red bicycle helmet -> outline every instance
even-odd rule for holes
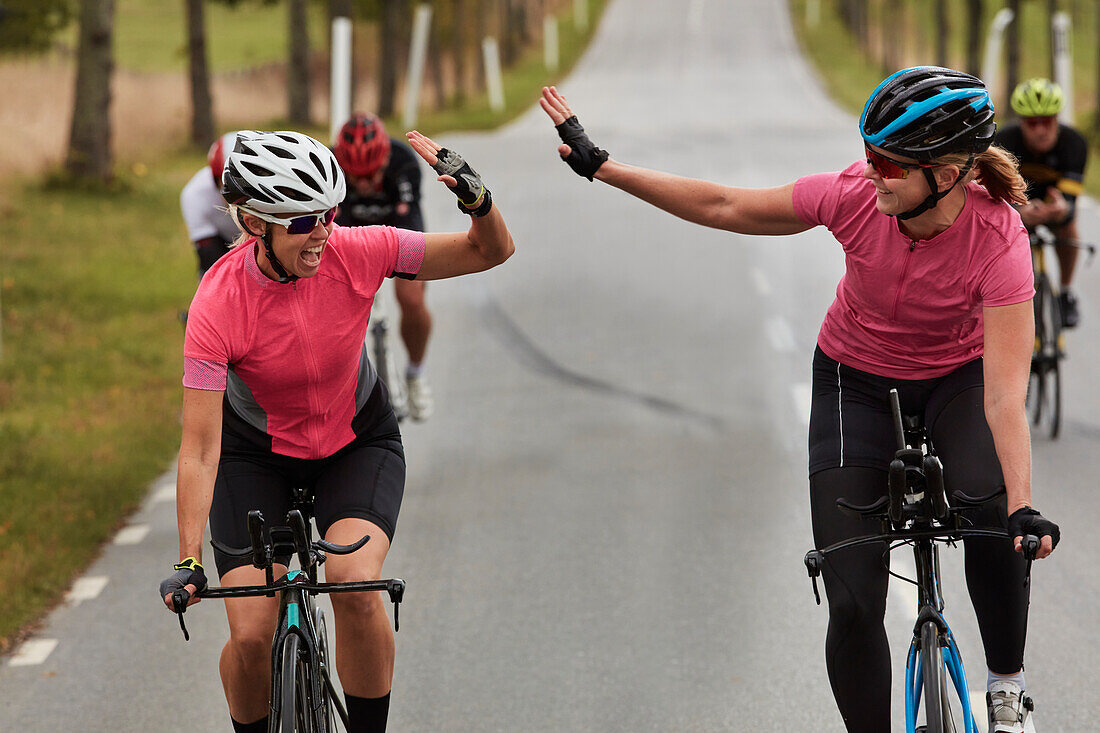
[[[208,151],[208,163],[217,186],[220,191],[221,188],[225,157],[227,153],[231,152],[235,143],[237,132],[231,132],[219,137],[210,147]]]
[[[338,135],[334,150],[336,158],[342,168],[347,174],[358,177],[370,176],[387,163],[390,150],[390,140],[380,119],[373,115],[356,113],[343,125]]]

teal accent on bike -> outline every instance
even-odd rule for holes
[[[287,608],[288,616],[288,628],[292,627],[299,628],[299,607],[297,603],[290,603]]]
[[[292,570],[287,575],[287,581],[293,581],[301,572],[300,570]]]

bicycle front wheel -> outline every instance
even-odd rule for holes
[[[1059,436],[1061,419],[1061,387],[1060,362],[1063,356],[1061,318],[1058,302],[1049,279],[1044,272],[1040,274],[1036,279],[1036,293],[1034,303],[1036,335],[1027,398],[1028,411],[1033,425],[1053,439]]]
[[[921,628],[921,667],[923,676],[922,693],[926,718],[925,733],[955,733],[956,729],[952,717],[948,693],[946,671],[944,665],[939,627],[933,621],[926,621]]]
[[[291,632],[284,641],[280,685],[280,705],[278,730],[282,733],[314,733],[315,729],[311,716],[311,712],[308,665],[300,654],[301,638]]]

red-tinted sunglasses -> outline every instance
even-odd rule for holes
[[[1044,116],[1022,117],[1020,119],[1021,124],[1026,127],[1044,127],[1056,124],[1058,119],[1056,115],[1052,116]]]
[[[865,144],[865,150],[867,157],[867,163],[884,179],[906,179],[912,170],[935,167],[935,164],[910,163],[902,163],[875,151]]]

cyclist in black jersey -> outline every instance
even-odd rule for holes
[[[1019,161],[1021,174],[1028,184],[1026,195],[1029,201],[1018,209],[1029,232],[1041,224],[1050,228],[1058,243],[1056,248],[1061,276],[1060,306],[1065,327],[1075,327],[1079,320],[1078,301],[1071,288],[1079,248],[1062,242],[1075,242],[1078,237],[1075,218],[1077,197],[1083,190],[1083,179],[1088,153],[1087,143],[1081,134],[1071,127],[1058,122],[1058,115],[1063,105],[1063,93],[1059,86],[1046,79],[1031,79],[1020,84],[1014,91],[1011,98],[1012,109],[1020,116],[1019,122],[1007,126],[996,134],[995,143],[1015,155]]]
[[[336,220],[340,226],[386,225],[413,231],[425,231],[419,203],[421,173],[415,154],[402,142],[389,138],[381,120],[373,115],[356,113],[342,126],[334,147],[334,153],[348,181],[347,193],[340,205]],[[424,281],[395,280],[395,293],[401,312],[400,331],[408,356],[406,374],[409,416],[415,421],[427,420],[433,409],[433,400],[424,375],[424,360],[432,324],[431,314],[426,305]]]

